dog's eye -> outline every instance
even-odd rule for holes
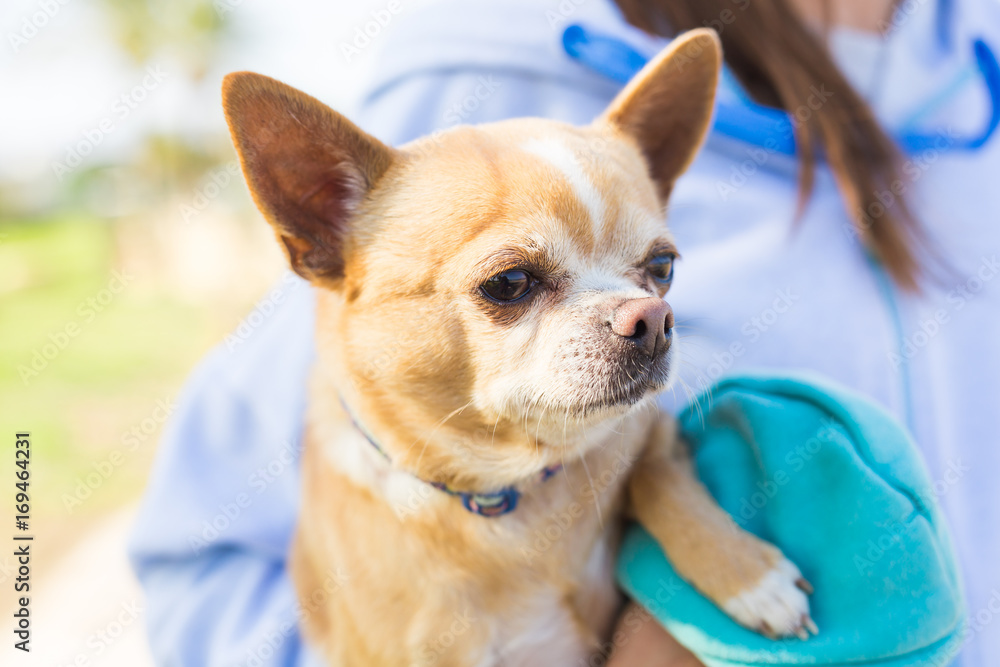
[[[527,272],[521,269],[511,269],[495,276],[486,281],[481,287],[482,292],[491,299],[502,302],[511,302],[520,299],[529,292],[534,282],[532,276]]]
[[[673,267],[676,256],[672,254],[665,254],[653,257],[648,264],[648,270],[656,282],[662,284],[667,285],[671,283],[674,271]]]

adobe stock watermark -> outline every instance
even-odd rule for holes
[[[303,447],[303,442],[286,441],[273,457],[257,468],[247,477],[246,484],[248,491],[240,491],[227,502],[220,503],[214,515],[202,521],[201,529],[198,534],[188,536],[187,542],[193,553],[197,555],[220,539],[232,526],[238,523],[259,497],[288,472],[295,470]]]
[[[592,477],[590,483],[580,489],[586,500],[574,501],[563,509],[552,512],[549,516],[546,525],[535,530],[531,544],[520,548],[519,553],[528,565],[532,565],[535,559],[551,549],[556,544],[561,541],[563,537],[585,513],[587,509],[597,506],[603,493],[613,485],[623,480],[631,471],[636,459],[624,451],[619,451],[611,465]]]
[[[593,474],[586,485],[581,486],[580,492],[584,497],[583,501],[571,503],[565,510],[550,513],[548,525],[535,530],[533,548],[522,548],[520,554],[530,565],[534,558],[550,548],[580,518],[585,514],[585,509],[597,504],[605,490],[628,474],[635,459],[624,452],[619,452],[617,458],[599,474]],[[414,478],[416,483],[410,486],[406,497],[394,501],[392,507],[398,519],[404,521],[417,515],[429,500],[443,496],[441,490],[424,481]],[[462,458],[471,458],[477,456],[477,448],[481,451],[483,447],[490,447],[493,442],[493,430],[488,427],[479,427],[457,448],[456,455]],[[555,474],[564,474],[561,469]]]
[[[120,438],[121,447],[114,449],[103,458],[91,464],[92,471],[83,476],[76,477],[72,492],[62,493],[61,500],[70,515],[87,500],[111,478],[116,471],[122,467],[139,448],[158,432],[161,427],[176,410],[178,405],[169,397],[156,400],[153,408],[147,416],[124,432]]]
[[[202,180],[201,185],[196,189],[190,202],[179,204],[179,213],[184,223],[189,224],[209,207],[212,202],[219,197],[226,188],[235,181],[239,181],[240,171],[239,161],[234,159],[221,166],[211,170]]]
[[[609,150],[609,146],[616,146],[617,140],[613,139],[609,139],[604,136],[598,135],[596,136],[588,136],[586,140],[585,147],[581,150],[575,150],[572,155],[572,159],[575,165],[582,169],[587,168],[596,168],[601,169],[608,157]]]
[[[4,557],[2,561],[0,561],[0,584],[6,583],[13,575],[17,573],[17,569],[15,563],[8,557]]]
[[[773,472],[763,480],[756,482],[756,490],[747,497],[742,498],[738,509],[733,518],[737,525],[744,526],[756,516],[777,495],[780,490],[792,481],[792,475],[800,472],[832,441],[836,438],[837,424],[824,417],[817,432],[803,443],[796,445],[794,449],[786,454],[783,461],[784,465]]]
[[[728,201],[729,197],[741,188],[778,152],[780,145],[778,138],[772,136],[767,138],[762,146],[745,148],[747,158],[731,167],[728,179],[716,181],[716,191],[722,201]],[[794,131],[812,118],[813,114],[820,110],[835,93],[826,90],[824,83],[819,86],[810,86],[810,94],[804,103],[788,114],[789,125],[782,127],[781,140],[787,141],[794,138]]]
[[[916,154],[904,161],[900,167],[901,178],[897,178],[885,188],[873,191],[874,201],[868,202],[866,206],[856,210],[854,220],[846,222],[843,227],[844,231],[853,242],[861,243],[860,235],[869,229],[878,220],[884,217],[889,210],[893,208],[936,162],[941,155],[949,150],[956,143],[958,136],[954,128],[948,127],[935,137],[933,145],[925,150]]]
[[[417,341],[413,338],[416,334],[409,331],[402,331],[385,345],[380,347],[378,355],[366,361],[360,372],[361,378],[369,382],[375,381],[393,372],[399,359],[412,350]],[[418,319],[440,317],[442,313],[438,307],[424,307],[413,316]]]
[[[404,499],[397,499],[393,501],[392,508],[398,520],[402,522],[417,515],[430,499],[443,496],[443,491],[420,479],[413,477],[413,483],[408,486],[409,491]],[[456,455],[464,459],[476,456],[475,449],[489,444],[493,439],[489,429],[484,427],[476,430],[467,441],[456,447]],[[398,472],[401,474],[410,475],[405,472]],[[371,448],[366,443],[365,448]]]
[[[588,3],[590,0],[560,0],[554,8],[551,7],[545,10],[544,15],[550,29],[554,31],[564,28],[580,7]]]
[[[883,528],[880,536],[868,540],[866,552],[856,553],[853,557],[853,563],[858,573],[863,575],[873,570],[874,564],[881,560],[885,554],[895,547],[904,543],[907,532],[906,528],[900,521],[893,521]]]
[[[352,40],[348,42],[342,41],[339,46],[344,59],[349,64],[366,49],[370,46],[373,42],[403,9],[402,0],[389,0],[386,5],[382,8],[371,11],[370,18],[363,25],[355,27]]]
[[[146,67],[146,74],[138,84],[118,97],[110,108],[111,114],[101,119],[95,126],[83,131],[81,139],[67,147],[64,160],[60,161],[56,160],[51,163],[52,170],[59,182],[83,164],[86,158],[104,141],[105,137],[114,132],[120,123],[127,119],[140,104],[147,99],[150,93],[158,88],[168,75],[158,65]]]
[[[883,19],[879,22],[878,31],[882,34],[883,38],[889,37],[905,25],[918,11],[927,5],[927,0],[904,0],[901,2],[897,2],[888,20]]]
[[[226,15],[236,10],[236,9],[244,4],[245,0],[213,0],[213,8],[220,19],[225,19]]]
[[[741,326],[740,331],[745,339],[733,341],[724,351],[714,353],[711,361],[699,374],[695,381],[698,392],[706,391],[729,370],[735,365],[736,361],[746,353],[751,345],[756,344],[779,320],[782,316],[792,310],[801,297],[793,291],[790,286],[776,291],[772,302],[755,316],[748,319]]]
[[[462,612],[453,612],[452,617],[446,621],[447,627],[438,635],[421,646],[418,650],[417,660],[416,664],[425,667],[432,667],[448,654],[449,649],[453,647],[461,636],[465,634],[477,620],[469,608]]]
[[[477,84],[471,93],[458,102],[450,106],[444,113],[444,120],[449,127],[460,124],[464,121],[473,113],[479,109],[482,103],[489,99],[503,84],[490,75],[477,77]]]
[[[893,370],[898,370],[905,363],[911,360],[934,339],[951,320],[953,313],[960,311],[982,291],[1000,272],[1000,262],[995,254],[989,257],[983,256],[978,267],[969,278],[953,287],[947,295],[947,308],[937,309],[932,315],[921,320],[917,329],[904,337],[898,350],[891,350],[886,354]]]
[[[107,651],[137,622],[145,610],[135,599],[129,602],[123,602],[113,618],[88,636],[85,642],[85,648],[77,653],[71,662],[61,663],[59,667],[89,667],[94,664],[94,659],[101,657]]]
[[[737,14],[730,7],[722,10],[715,19],[705,19],[702,24],[704,27],[713,29],[720,37],[731,24],[737,20]],[[677,62],[681,71],[689,64],[701,57],[703,50],[701,43],[696,41],[686,44],[678,54],[679,58]],[[731,0],[731,4],[740,12],[745,11],[750,4],[749,0]]]
[[[29,386],[32,380],[36,378],[69,346],[72,341],[82,333],[86,326],[92,323],[135,278],[125,271],[114,270],[106,286],[93,295],[80,302],[75,311],[80,320],[70,320],[60,329],[48,335],[48,342],[33,350],[31,361],[27,364],[20,364],[17,369],[24,386]]]
[[[271,290],[255,304],[254,308],[242,319],[233,332],[227,335],[224,340],[227,349],[231,352],[251,338],[255,331],[271,317],[289,294],[304,284],[292,271],[287,270],[282,274],[280,285]]]
[[[485,103],[504,84],[490,75],[477,77],[473,90],[461,99],[449,105],[442,116],[441,122],[435,130],[416,141],[410,150],[421,155],[426,155],[435,147],[440,146],[442,136],[454,127],[465,121]]]
[[[864,552],[856,553],[853,557],[853,562],[859,574],[865,574],[871,571],[876,563],[882,559],[887,552],[905,543],[905,537],[908,532],[907,526],[899,521],[892,521],[883,528],[879,536],[868,541]],[[959,483],[964,476],[971,468],[963,463],[961,459],[954,459],[949,461],[947,470],[943,473],[942,477],[932,482],[929,493],[922,500],[926,503],[932,503],[946,495],[950,489]]]
[[[300,595],[290,613],[291,619],[283,620],[271,631],[264,630],[258,634],[261,642],[247,650],[244,660],[239,663],[242,667],[266,667],[273,664],[273,659],[289,639],[297,634],[304,621],[321,609],[330,598],[342,590],[351,580],[351,576],[341,568],[329,568],[319,576],[324,576],[322,584],[305,595]]]
[[[655,621],[654,617],[663,615],[671,601],[683,590],[682,582],[676,577],[671,576],[669,579],[661,578],[657,581],[657,587],[652,596],[642,601],[643,606],[634,606],[620,619],[617,628],[608,641],[602,643],[592,655],[577,662],[577,667],[604,667],[616,650],[624,647],[648,622]]]
[[[15,55],[31,40],[39,34],[70,0],[38,0],[37,5],[39,9],[30,14],[23,17],[21,21],[17,32],[8,32],[8,40]]]
[[[953,645],[950,651],[936,658],[932,667],[946,667],[951,664],[964,647],[976,637],[985,631],[1000,615],[1000,589],[994,588],[990,592],[991,596],[985,605],[969,616],[961,631],[961,640]]]
[[[737,20],[737,15],[732,9],[726,8],[721,11],[716,19],[708,20],[703,21],[702,26],[713,29],[721,36],[725,32],[727,28]],[[750,4],[750,0],[731,0],[731,4],[740,12],[746,11]]]

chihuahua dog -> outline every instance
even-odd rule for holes
[[[289,565],[301,600],[323,600],[305,607],[304,631],[332,666],[574,666],[590,660],[610,634],[622,601],[612,573],[623,515],[636,519],[657,539],[679,574],[744,626],[776,637],[816,632],[808,611],[808,584],[777,548],[739,529],[699,483],[671,419],[657,410],[652,398],[669,384],[678,354],[672,313],[665,300],[677,251],[663,221],[670,188],[694,157],[708,129],[722,53],[715,32],[697,29],[678,38],[639,73],[595,122],[585,128],[531,118],[454,129],[396,148],[386,146],[320,102],[272,79],[252,73],[231,73],[223,87],[225,114],[255,203],[273,227],[292,269],[315,286],[317,358],[311,375],[302,466],[304,500]],[[348,580],[334,592],[316,597],[330,571],[340,571]]]

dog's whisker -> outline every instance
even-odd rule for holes
[[[570,416],[570,411],[565,411],[564,416],[563,436],[560,451],[560,463],[564,470],[566,465],[565,456],[567,440],[567,429]],[[563,477],[567,486],[571,486],[568,474],[564,474]]]
[[[684,319],[679,319],[675,321],[675,327],[681,326],[686,327],[691,327],[700,322],[717,322],[714,318],[702,317],[689,317]]]
[[[538,417],[536,421],[536,428],[534,437],[534,441],[536,460],[540,455],[538,441],[538,433],[541,425],[549,408],[548,404],[543,404],[542,409],[542,413]],[[544,394],[544,390],[539,397],[539,402]]]
[[[603,513],[602,513],[598,496],[598,493],[594,485],[586,460],[586,456],[581,456],[579,459],[585,472],[594,499],[594,503],[600,527],[604,529]]]
[[[684,378],[678,378],[680,383],[684,389],[688,396],[689,401],[696,412],[698,416],[700,425],[704,426],[705,422],[704,412],[702,408],[701,401],[702,396],[695,393],[683,379]],[[711,388],[705,395],[709,400],[709,408],[711,405]]]
[[[502,414],[498,411],[497,417],[494,424],[493,431],[491,437],[491,449],[493,449],[495,444],[495,439],[496,433],[499,423]]]
[[[528,419],[541,399],[540,395],[533,398],[528,407],[524,411],[522,418],[522,426],[525,439],[530,441],[530,436],[528,432]]]
[[[471,405],[474,401],[470,400],[467,404],[451,412],[436,424],[431,431],[423,440],[424,443],[415,465],[419,466],[426,449],[433,437],[442,426],[450,419],[463,411]],[[407,449],[407,454],[417,444],[420,440],[415,440]]]

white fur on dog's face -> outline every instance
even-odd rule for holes
[[[649,62],[592,125],[578,128],[550,121],[521,119],[475,127],[460,127],[397,149],[388,147],[318,101],[267,77],[244,72],[227,76],[223,93],[227,117],[254,200],[272,225],[294,271],[317,286],[317,378],[332,405],[344,398],[380,437],[393,459],[414,473],[476,488],[507,485],[559,460],[547,447],[573,440],[581,447],[615,428],[616,419],[666,384],[673,351],[664,338],[645,356],[612,332],[612,313],[627,300],[662,296],[667,288],[653,279],[648,262],[674,252],[661,210],[674,183],[693,158],[708,129],[721,56],[717,35],[698,29],[686,34]],[[500,303],[484,295],[483,282],[517,267],[538,281],[534,291],[516,302]]]
[[[567,185],[584,209],[565,213],[574,226],[588,227],[595,244],[585,248],[567,232],[566,218],[543,221],[551,237],[538,232],[521,243],[540,250],[552,265],[548,275],[555,274],[558,286],[543,283],[541,289],[555,294],[536,297],[539,302],[508,324],[499,349],[480,352],[485,358],[475,398],[482,410],[538,422],[544,427],[564,425],[567,417],[577,422],[590,423],[621,414],[641,399],[666,387],[673,347],[651,359],[637,352],[610,330],[614,310],[626,300],[663,294],[644,271],[652,250],[673,248],[661,211],[616,198],[615,192],[630,175],[614,168],[601,172],[593,168],[594,153],[607,149],[607,144],[595,140],[583,145],[564,136],[528,140],[518,148],[542,161],[548,177]]]
[[[656,283],[646,269],[651,255],[675,252],[657,195],[639,150],[620,137],[591,128],[578,129],[551,122],[519,120],[474,129],[465,128],[412,145],[400,171],[388,174],[393,188],[375,199],[382,203],[371,212],[375,233],[361,239],[357,260],[361,281],[347,280],[352,305],[343,315],[353,319],[345,333],[358,339],[345,356],[363,378],[366,353],[401,344],[406,352],[387,362],[384,374],[407,379],[395,388],[420,387],[408,400],[426,401],[428,411],[447,404],[449,412],[460,409],[490,425],[502,421],[531,425],[541,438],[573,432],[620,415],[667,385],[673,345],[649,358],[610,330],[614,310],[627,299],[662,296],[667,287]],[[479,288],[486,279],[511,268],[524,268],[539,282],[529,295],[517,303],[501,304],[486,299]],[[377,301],[380,318],[368,318]],[[396,292],[401,298],[387,309]]]

